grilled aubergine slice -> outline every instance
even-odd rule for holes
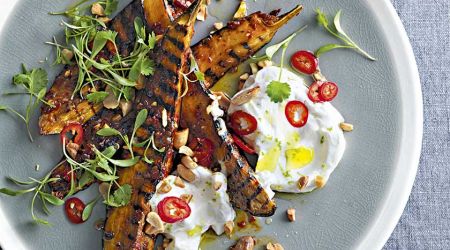
[[[105,225],[104,244],[104,249],[154,249],[154,237],[144,234],[145,219],[151,208],[148,202],[152,196],[158,183],[170,173],[173,163],[174,153],[172,135],[178,124],[181,102],[180,97],[183,77],[182,72],[186,70],[191,38],[194,32],[193,28],[199,8],[203,1],[200,1],[187,12],[170,25],[156,49],[155,54],[157,64],[154,75],[145,79],[145,87],[137,93],[134,105],[136,112],[143,109],[147,109],[149,114],[147,119],[139,133],[146,136],[145,140],[153,134],[156,147],[160,148],[165,147],[165,152],[154,150],[147,151],[147,157],[153,160],[153,164],[148,164],[142,161],[130,168],[119,169],[118,173],[119,177],[118,181],[120,185],[128,184],[132,186],[132,198],[128,205],[116,208],[109,208]],[[167,112],[167,116],[162,114]]]
[[[256,13],[236,21],[240,24],[233,30],[226,29],[218,31],[218,35],[203,40],[193,48],[197,60],[203,62],[207,57],[214,63],[206,64],[199,63],[200,70],[205,73],[205,86],[201,83],[189,83],[187,94],[183,97],[180,124],[182,128],[189,128],[189,144],[193,145],[198,138],[206,138],[213,144],[214,150],[211,158],[204,162],[212,162],[208,167],[214,169],[226,168],[228,175],[228,190],[232,204],[236,207],[256,216],[270,216],[275,212],[276,206],[274,201],[270,199],[256,178],[246,158],[241,155],[226,128],[222,115],[212,114],[205,112],[211,104],[211,94],[207,89],[208,79],[214,82],[230,69],[235,67],[252,55],[264,45],[257,41],[263,37],[266,44],[272,38],[278,28],[300,13],[302,7],[298,6],[286,14],[280,17],[268,14]],[[236,38],[240,42],[243,37],[250,37],[245,43],[234,41],[230,33],[243,35]],[[203,67],[206,65],[214,65],[210,68]]]
[[[103,104],[93,104],[82,98],[78,94],[72,97],[78,78],[78,66],[76,64],[66,66],[63,70],[55,79],[52,86],[46,94],[45,99],[47,102],[53,104],[54,107],[43,105],[41,109],[41,115],[39,119],[39,123],[40,133],[45,135],[60,133],[66,124],[77,122],[83,124],[103,108]],[[122,56],[126,56],[133,51],[136,37],[134,26],[134,20],[138,17],[146,21],[147,29],[161,35],[171,22],[166,10],[167,6],[164,0],[134,0],[117,15],[108,25],[108,29],[118,32],[117,43],[119,52]],[[107,58],[114,55],[106,48],[99,54]],[[105,86],[98,83],[97,90],[104,90]],[[82,92],[87,92],[90,90],[85,88]]]

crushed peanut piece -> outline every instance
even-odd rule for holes
[[[216,190],[216,191],[220,189],[222,186],[222,182],[217,182],[219,181],[215,182],[214,181],[213,188],[214,186],[214,190]]]
[[[157,102],[155,100],[152,104],[151,102],[151,106],[153,107],[157,106]]]
[[[224,230],[226,235],[230,238],[233,232],[234,226],[234,222],[232,221],[227,221],[224,225]]]
[[[188,168],[181,164],[178,164],[177,169],[177,171],[180,177],[181,177],[185,180],[190,183],[194,181],[196,177],[192,170]]]
[[[158,190],[156,191],[161,194],[162,194],[170,192],[172,188],[170,184],[165,181],[163,181],[160,186]]]
[[[214,23],[214,28],[217,30],[219,30],[223,28],[224,26],[222,22],[218,22]]]
[[[293,208],[288,208],[286,214],[287,212],[287,216],[289,220],[289,221],[294,222],[296,218],[295,215],[296,210]]]
[[[67,78],[71,76],[71,72],[72,71],[68,70],[66,72],[65,70],[64,76]]]
[[[250,63],[250,66],[252,74],[256,74],[258,71],[258,66],[254,63]]]
[[[353,128],[354,130],[353,124],[343,122],[339,124],[341,129],[345,132],[349,132],[353,131]]]
[[[110,22],[112,20],[110,18],[106,17],[101,17],[97,18],[98,20],[106,24]]]
[[[122,115],[125,116],[131,111],[132,107],[132,102],[130,101],[121,100],[119,104],[120,107],[122,112]]]
[[[178,187],[183,188],[185,187],[185,183],[184,182],[181,178],[177,176],[175,179],[174,184],[174,185]]]
[[[187,203],[188,203],[192,200],[193,196],[192,194],[183,194],[179,197],[186,202]]]
[[[105,12],[103,7],[102,5],[98,3],[94,3],[91,8],[91,13],[94,15],[101,16],[105,16]]]
[[[66,149],[69,155],[74,159],[76,158],[78,150],[79,150],[80,146],[80,145],[77,144],[72,142],[70,142],[66,145]]]
[[[298,181],[297,184],[297,185],[300,190],[304,189],[307,185],[309,180],[309,177],[307,176],[301,176]]]
[[[315,183],[318,188],[321,188],[325,186],[325,184],[326,184],[324,179],[323,176],[317,175],[315,178]]]
[[[186,145],[188,140],[189,132],[189,128],[184,129],[180,130],[179,130],[174,133],[174,140],[173,144],[176,149],[180,149],[181,147]]]
[[[164,226],[162,221],[159,215],[155,212],[150,212],[147,214],[146,221],[148,223],[145,228],[145,233],[149,235],[154,235],[165,232],[164,231]]]
[[[186,146],[181,146],[179,149],[179,153],[182,154],[187,155],[185,156],[190,156],[190,157],[194,156],[194,153],[191,148],[190,148]]]
[[[282,244],[277,243],[273,243],[269,242],[266,247],[267,250],[284,250],[284,248],[280,245]]]
[[[167,110],[164,108],[162,111],[162,123],[163,127],[166,127],[168,125],[168,121]]]
[[[198,167],[198,165],[190,156],[186,155],[182,157],[181,161],[184,166],[189,169],[194,169]]]
[[[242,74],[239,78],[241,79],[239,80],[247,80],[249,78],[249,74],[247,73]]]
[[[262,68],[266,67],[271,66],[273,65],[272,61],[268,60],[261,60],[263,61],[259,61],[257,65]]]

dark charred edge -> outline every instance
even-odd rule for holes
[[[229,50],[231,51],[227,54],[230,56],[238,61],[238,62],[242,60],[240,56],[235,53],[234,50]]]
[[[244,49],[251,51],[252,50],[248,43],[246,42],[245,41],[242,45]]]
[[[203,73],[212,80],[210,81],[212,82],[217,82],[220,78],[222,76],[217,76],[210,67],[209,69],[208,69]]]
[[[181,64],[181,58],[180,58],[170,52],[171,51],[164,50],[163,49],[162,54],[165,56],[169,59],[169,61],[178,66]]]
[[[254,216],[268,217],[273,215],[276,210],[276,205],[274,202],[272,209],[268,211],[263,213],[255,211],[251,211],[249,208],[252,201],[259,195],[264,192],[265,192],[258,180],[254,176],[250,171],[252,171],[246,159],[242,156],[237,148],[232,141],[231,136],[228,131],[222,135],[218,134],[224,144],[225,143],[228,150],[228,154],[236,159],[237,167],[234,168],[232,173],[227,176],[228,179],[232,178],[236,178],[239,180],[238,176],[241,176],[242,181],[241,185],[237,188],[232,188],[229,181],[228,186],[228,193],[238,192],[247,186],[253,183],[258,183],[256,190],[247,199],[246,203],[247,207],[236,207],[242,209]],[[222,126],[226,123],[221,117],[217,117],[217,119],[213,119],[214,125],[217,131],[222,130]],[[208,95],[208,96],[212,94],[205,86],[204,84],[200,82],[201,87],[204,93]],[[267,198],[265,202],[261,206],[262,209],[267,208],[267,205],[273,200],[269,198],[267,194]],[[249,176],[246,178],[243,176],[244,174]],[[230,199],[232,203],[233,203],[233,199]],[[230,197],[234,197],[231,194]]]
[[[178,48],[181,52],[183,50],[184,46],[184,44],[183,43],[179,41],[175,38],[169,35],[166,35],[165,37],[166,41],[168,41]]]

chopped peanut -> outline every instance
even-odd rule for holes
[[[185,187],[184,181],[179,177],[177,176],[175,180],[174,185],[178,187],[183,188]]]
[[[149,235],[155,235],[164,232],[164,226],[162,221],[158,214],[155,212],[150,212],[147,214],[146,221],[148,223],[145,227],[145,233]]]
[[[231,103],[232,103],[239,106],[244,104],[248,102],[252,99],[257,96],[260,91],[260,88],[261,87],[257,86],[255,87],[239,93],[237,94],[231,99]]]
[[[315,178],[315,183],[318,188],[321,188],[325,186],[325,181],[323,177],[324,176],[317,175]]]
[[[249,74],[247,73],[242,74],[239,78],[241,80],[247,80],[249,78]]]
[[[186,202],[187,203],[188,203],[192,200],[193,196],[192,194],[183,194],[179,197]]]
[[[162,111],[162,125],[163,127],[167,127],[168,123],[168,119],[167,110],[164,108]]]
[[[353,128],[353,124],[343,122],[341,123],[340,124],[340,128],[345,132],[349,132],[353,131],[354,127]]]
[[[262,68],[266,67],[271,66],[273,65],[272,61],[268,60],[261,60],[263,61],[259,61],[257,65]]]
[[[157,192],[162,194],[170,192],[172,188],[170,184],[165,181],[163,181],[160,186],[158,190],[157,191]]]
[[[224,26],[222,22],[218,22],[214,23],[214,28],[217,30],[219,30],[223,28]]]
[[[174,143],[173,141],[174,146],[176,149],[180,149],[181,147],[186,145],[188,140],[189,132],[189,128],[187,128],[185,129],[179,130],[174,133]]]
[[[284,250],[284,248],[280,245],[282,244],[277,243],[273,243],[269,242],[266,247],[267,250]]]
[[[287,211],[287,216],[289,220],[289,221],[294,222],[295,220],[295,212],[296,212],[294,208],[289,208]]]
[[[309,178],[308,176],[301,176],[298,181],[297,183],[298,187],[300,190],[304,189],[307,185],[308,184]]]
[[[91,13],[94,15],[101,16],[105,16],[105,12],[103,7],[102,5],[98,3],[94,3],[91,8]]]
[[[196,177],[192,170],[188,168],[181,164],[178,164],[177,169],[177,171],[180,177],[181,177],[185,180],[190,183],[194,181]]]
[[[186,146],[183,146],[179,148],[179,152],[180,154],[184,154],[184,155],[192,157],[194,154],[194,153],[191,148],[190,148]]]
[[[252,74],[256,74],[258,72],[258,68],[256,64],[254,63],[250,63],[250,66]]]
[[[224,230],[226,235],[230,238],[233,232],[234,226],[234,222],[232,221],[227,221],[224,226]]]
[[[194,169],[198,167],[197,163],[196,163],[190,156],[186,155],[182,157],[181,161],[184,166],[189,169]]]

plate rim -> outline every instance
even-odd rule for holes
[[[394,63],[398,77],[402,79],[399,83],[402,89],[401,100],[401,138],[399,147],[401,152],[398,155],[394,177],[402,174],[403,178],[398,179],[398,182],[391,184],[387,196],[380,207],[378,214],[360,241],[355,247],[357,249],[381,249],[385,244],[391,235],[404,211],[410,195],[418,169],[422,146],[423,126],[423,103],[419,72],[417,66],[412,47],[403,25],[392,3],[388,0],[375,1],[363,0],[373,11],[381,30],[387,34],[386,38],[389,44],[388,48],[404,55],[395,57]],[[17,234],[10,225],[4,213],[0,209],[0,220],[6,223],[1,223],[0,230],[0,235],[9,235],[9,237],[0,237],[0,245],[5,249],[26,249]],[[20,0],[12,0],[4,2],[0,11],[0,34],[13,9]],[[403,145],[408,145],[408,147],[403,147]]]

